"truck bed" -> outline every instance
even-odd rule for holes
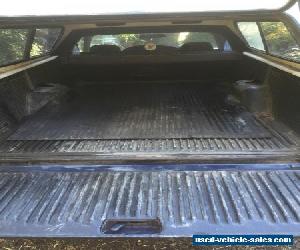
[[[99,86],[82,86],[75,89],[71,100],[59,106],[54,105],[42,111],[25,121],[15,133],[8,140],[66,140],[121,139],[162,139],[205,138],[267,138],[271,135],[266,127],[243,107],[236,104],[226,103],[226,96],[220,93],[196,84],[119,84]]]
[[[158,153],[164,155],[180,153],[195,154],[225,153],[232,154],[240,153],[247,154],[295,154],[298,149],[297,139],[290,130],[280,123],[266,119],[262,119],[248,111],[244,106],[232,98],[224,89],[221,84],[207,84],[203,85],[195,83],[143,83],[77,84],[70,89],[69,93],[62,102],[52,102],[36,113],[21,120],[19,124],[6,138],[0,146],[0,151],[9,155],[35,153],[50,153],[54,154],[73,153],[131,154]]]

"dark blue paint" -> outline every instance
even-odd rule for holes
[[[14,172],[18,171],[27,172],[36,171],[73,172],[77,172],[112,171],[249,171],[253,170],[257,171],[260,170],[264,171],[281,170],[295,170],[300,169],[300,163],[293,163],[289,164],[163,164],[154,164],[140,165],[138,164],[124,165],[64,165],[49,164],[37,165],[39,164],[31,165],[4,165],[0,166],[0,172]]]

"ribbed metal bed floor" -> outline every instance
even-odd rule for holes
[[[8,140],[91,140],[100,139],[107,140],[114,139],[118,140],[127,139],[175,139],[198,138],[270,138],[271,134],[263,124],[241,106],[231,104],[225,101],[225,95],[213,89],[202,88],[194,84],[179,84],[174,86],[154,84],[139,85],[135,84],[122,85],[86,86],[77,89],[70,101],[60,106],[51,106],[28,118]]]
[[[77,88],[69,100],[62,104],[49,106],[32,116],[27,118],[26,122],[21,122],[19,127],[6,117],[5,113],[2,109],[1,123],[2,139],[0,146],[0,153],[12,155],[35,154],[67,154],[71,153],[126,154],[185,154],[250,154],[254,153],[265,154],[298,154],[298,141],[291,131],[284,126],[280,126],[275,122],[260,121],[240,106],[230,104],[225,101],[226,95],[206,86],[204,91],[194,85],[180,85],[175,89],[170,87],[166,85],[157,85],[139,86],[135,85],[87,87]],[[194,120],[193,126],[189,127],[193,118]]]

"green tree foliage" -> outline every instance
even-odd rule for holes
[[[282,22],[262,22],[261,25],[269,50],[274,51],[280,51],[288,49],[290,47],[296,46],[296,45],[295,41],[286,27]]]
[[[42,56],[43,55],[51,51],[51,50],[60,34],[61,30],[61,28],[43,28],[39,29],[36,29],[34,39],[31,48],[30,57]]]
[[[140,40],[139,34],[121,34],[117,35],[118,40],[122,43],[120,44],[134,43]]]
[[[32,45],[31,51],[30,53],[30,57],[33,57],[41,55],[43,52],[43,44],[42,44],[38,42],[34,42]]]
[[[295,40],[289,31],[284,24],[285,23],[279,22],[261,22],[261,26],[269,52],[273,54],[282,56],[299,61],[300,59],[300,50]]]
[[[3,65],[11,63],[17,61],[22,60],[24,57],[24,53],[27,35],[28,34],[28,30],[22,29],[0,29],[0,65]]]
[[[28,29],[0,29],[0,65],[4,65],[16,62],[24,59],[25,48],[29,31]],[[43,28],[35,30],[35,35],[33,41],[31,45],[30,57],[41,56],[49,52],[52,48],[60,34],[62,28]]]

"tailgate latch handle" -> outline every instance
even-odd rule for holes
[[[148,218],[144,219],[139,219],[131,218],[129,219],[125,218],[115,219],[117,218],[113,218],[111,219],[105,219],[101,227],[101,231],[105,234],[156,234],[161,232],[162,230],[162,225],[159,218],[151,219]]]

